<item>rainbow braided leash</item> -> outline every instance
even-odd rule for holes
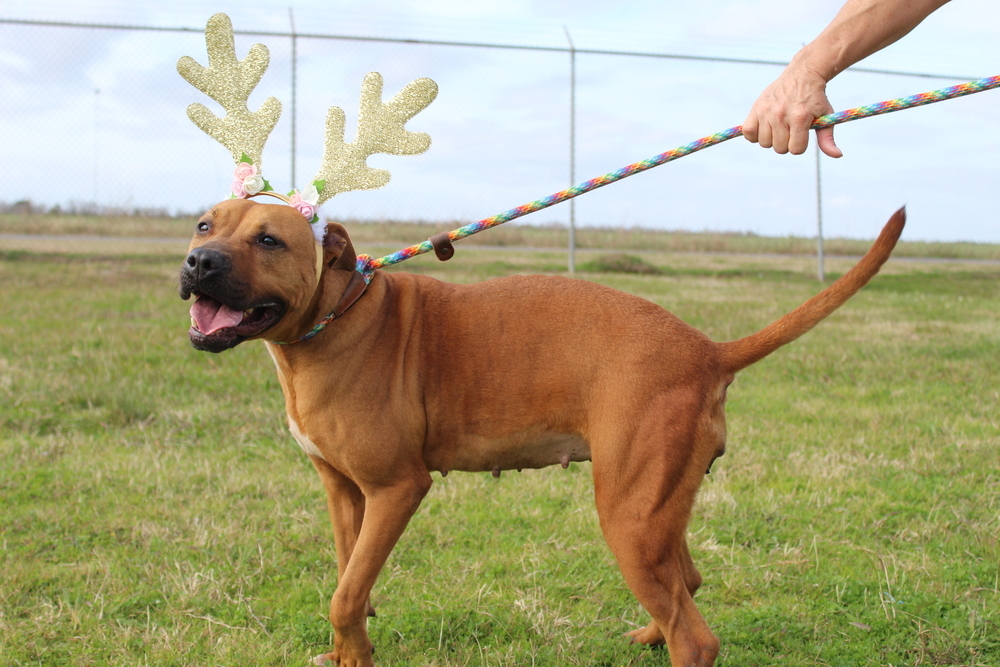
[[[541,199],[448,232],[448,239],[455,241],[528,214],[554,205],[633,175],[742,135],[742,126],[736,126],[617,170],[584,182]],[[829,114],[816,119],[810,129],[819,129],[854,120],[920,106],[1000,87],[1000,75],[945,88]],[[357,268],[369,283],[377,269],[393,265],[415,256],[429,252],[433,249],[431,241],[427,241],[404,248],[394,253],[375,259],[367,255],[358,255]]]

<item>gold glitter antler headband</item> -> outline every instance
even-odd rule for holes
[[[275,97],[268,98],[257,112],[250,112],[247,106],[248,97],[261,79],[269,64],[269,51],[263,44],[255,44],[243,61],[237,60],[232,24],[227,15],[220,13],[210,17],[205,30],[209,67],[202,67],[192,57],[184,56],[178,61],[177,68],[182,77],[221,105],[226,112],[225,118],[219,118],[202,104],[194,103],[187,108],[188,116],[196,125],[228,149],[238,164],[246,156],[259,170],[263,146],[281,114],[281,103]]]
[[[326,121],[326,136],[323,163],[313,182],[326,182],[319,199],[320,203],[341,192],[382,187],[390,180],[388,171],[367,166],[366,157],[378,153],[397,155],[413,155],[422,153],[429,148],[431,141],[428,134],[405,131],[404,126],[407,121],[430,104],[435,99],[438,90],[435,82],[427,78],[421,78],[412,82],[386,103],[382,102],[382,75],[373,72],[366,75],[362,84],[358,130],[355,140],[349,144],[344,142],[345,117],[343,110],[335,106],[329,109]]]
[[[183,78],[220,104],[226,112],[225,118],[219,118],[203,105],[195,103],[188,107],[188,115],[195,124],[229,150],[237,164],[232,189],[233,197],[244,198],[265,194],[279,198],[297,209],[313,226],[314,234],[319,242],[325,230],[319,223],[318,206],[340,192],[383,187],[390,179],[389,171],[368,167],[366,158],[373,154],[414,155],[427,151],[431,138],[425,133],[404,130],[405,123],[431,103],[437,95],[437,85],[427,77],[415,80],[387,102],[382,102],[382,77],[377,73],[367,74],[362,85],[358,130],[354,142],[344,141],[345,114],[338,106],[330,107],[326,121],[325,149],[320,170],[308,187],[282,195],[275,192],[261,174],[261,155],[264,145],[280,114],[281,104],[276,98],[268,98],[257,112],[249,112],[247,99],[260,80],[269,63],[268,49],[256,43],[243,61],[237,59],[232,24],[227,15],[220,13],[209,18],[205,31],[209,63],[207,69],[186,55],[178,61],[177,68]]]

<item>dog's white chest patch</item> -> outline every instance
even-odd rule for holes
[[[296,421],[289,417],[289,430],[299,445],[306,454],[322,459],[324,458],[322,454],[314,442],[309,439],[300,429]]]
[[[309,439],[301,430],[296,421],[288,414],[289,430],[301,448],[306,454],[320,458],[325,460],[322,454],[314,442]],[[279,363],[272,348],[272,343],[265,346],[275,364],[278,375],[284,388],[284,377]]]

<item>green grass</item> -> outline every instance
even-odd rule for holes
[[[217,356],[196,352],[186,342],[187,304],[176,297],[177,257],[141,256],[110,258],[8,252],[0,261],[0,665],[188,666],[225,665],[302,665],[329,646],[326,606],[335,585],[335,559],[320,481],[284,427],[283,403],[270,359],[256,343]],[[894,262],[870,286],[807,336],[740,374],[729,393],[729,451],[705,481],[690,531],[693,555],[706,580],[696,602],[723,644],[719,665],[1000,665],[1000,288],[1000,266]],[[501,476],[454,474],[437,482],[395,550],[373,593],[379,616],[369,624],[380,665],[667,665],[667,653],[628,646],[620,634],[647,619],[624,585],[597,527],[588,464]],[[647,254],[641,260],[662,272],[583,274],[662,304],[718,341],[746,336],[818,291],[808,259]],[[418,257],[404,267],[457,282],[515,273],[560,271],[562,253],[468,250],[446,264]]]

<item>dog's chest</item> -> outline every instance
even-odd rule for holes
[[[324,457],[314,442],[302,432],[297,422],[289,415],[289,429],[292,435],[303,451],[308,455],[323,459]]]
[[[303,451],[308,455],[322,459],[324,458],[321,452],[314,442],[304,433],[290,411],[285,414],[287,414],[290,432]],[[285,376],[281,365],[270,343],[266,347],[270,356],[275,364],[277,374],[287,397],[287,385]]]

